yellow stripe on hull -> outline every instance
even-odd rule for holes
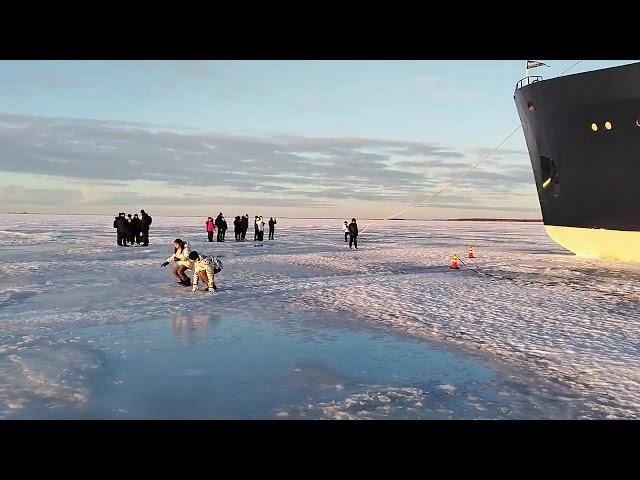
[[[635,261],[640,261],[640,231],[625,231],[557,226],[545,226],[546,232],[555,242],[579,256],[595,258],[612,259]]]

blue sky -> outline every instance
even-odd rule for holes
[[[437,189],[499,142],[519,124],[513,98],[514,85],[524,74],[525,60],[475,61],[0,61],[0,147],[4,147],[0,162],[0,199],[7,210],[102,213],[147,208],[154,213],[208,215],[214,210],[229,209],[228,217],[251,208],[266,215],[343,216],[377,216],[389,214]],[[432,206],[418,208],[404,215],[419,218],[438,218],[463,215],[484,216],[539,217],[539,209],[523,136],[520,132],[504,146],[505,155],[498,155]],[[531,71],[551,79],[577,60],[542,60],[551,66]],[[587,61],[570,70],[574,73],[623,64],[631,61]],[[482,173],[504,173],[500,188],[488,187]]]

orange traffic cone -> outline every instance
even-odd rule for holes
[[[468,247],[468,252],[467,257],[470,258],[475,258],[472,245]]]
[[[452,269],[459,269],[458,262],[458,258],[457,254],[454,254],[452,257],[450,267]]]

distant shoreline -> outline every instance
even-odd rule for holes
[[[464,218],[426,219],[404,218],[392,218],[385,221],[459,221],[482,222],[513,222],[536,223],[542,223],[542,219],[526,219],[504,218]],[[2,212],[3,214],[20,215],[65,215],[88,216],[112,216],[107,214],[71,213],[53,213],[31,212]],[[278,216],[274,218],[291,219],[300,219],[304,220],[308,219],[319,220],[342,220],[344,217],[294,217]],[[199,218],[207,216],[205,215],[156,215],[159,217],[165,217],[176,218],[180,217],[189,218]],[[361,217],[360,220],[383,221],[385,218],[365,218]]]
[[[461,218],[457,219],[446,219],[443,221],[481,221],[504,222],[524,222],[537,223],[541,223],[544,221],[541,219],[524,219],[502,218]]]

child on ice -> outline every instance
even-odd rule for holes
[[[218,262],[214,258],[204,255],[200,256],[196,251],[191,251],[188,257],[191,263],[194,274],[193,273],[192,292],[197,292],[199,280],[202,280],[208,287],[204,290],[210,293],[217,289],[217,288],[214,282],[214,267]]]

